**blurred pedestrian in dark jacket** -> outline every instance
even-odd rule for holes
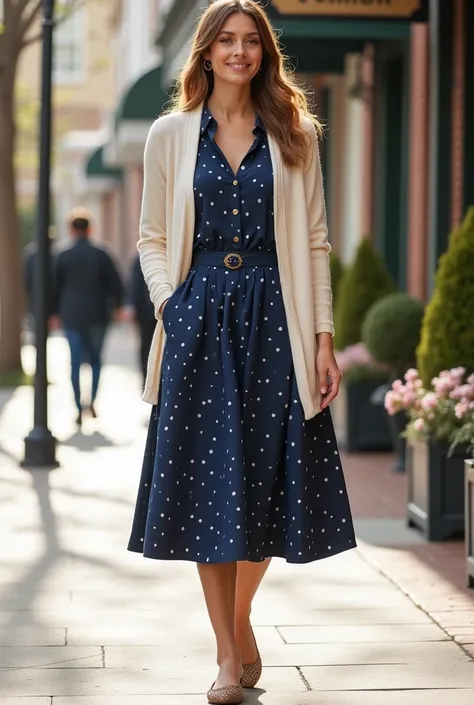
[[[37,245],[35,240],[26,245],[23,251],[23,283],[27,301],[28,313],[28,324],[34,330],[35,305],[35,267],[37,251]],[[49,263],[49,270],[46,277],[48,288],[48,305],[47,316],[51,315],[53,306],[52,302],[54,287],[53,283],[54,267],[54,261],[57,251],[57,247],[54,228],[52,225],[48,230],[50,256]]]
[[[129,286],[129,303],[133,312],[133,319],[138,326],[140,338],[140,365],[143,377],[143,383],[145,382],[146,376],[148,358],[156,322],[153,304],[150,299],[149,292],[143,276],[140,264],[139,256],[137,255],[132,264]]]
[[[75,209],[70,218],[70,231],[73,238],[73,244],[58,254],[55,264],[52,328],[62,327],[69,344],[71,356],[71,378],[76,406],[78,411],[77,423],[81,425],[83,408],[80,387],[80,369],[83,362],[88,362],[92,369],[92,386],[89,409],[94,418],[96,415],[95,404],[101,371],[101,355],[106,331],[112,314],[119,318],[123,295],[122,283],[118,272],[111,258],[105,250],[91,243],[89,238],[91,230],[90,217],[86,209]]]

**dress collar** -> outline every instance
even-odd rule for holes
[[[217,129],[217,122],[210,111],[206,104],[204,104],[202,112],[201,125],[200,134],[203,135],[210,128],[214,133]],[[266,129],[261,118],[257,114],[254,130],[253,129],[254,135],[258,129],[266,133]]]

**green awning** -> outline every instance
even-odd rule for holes
[[[117,129],[120,123],[126,121],[146,121],[151,124],[161,113],[165,104],[170,100],[170,97],[165,91],[162,86],[161,75],[161,67],[155,67],[138,78],[123,94],[117,109],[115,117],[115,128]]]
[[[106,178],[110,179],[121,180],[122,176],[122,170],[117,168],[112,168],[105,166],[103,158],[103,151],[104,147],[102,146],[93,151],[86,163],[85,171],[88,178]]]

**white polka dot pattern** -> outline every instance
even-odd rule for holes
[[[157,559],[177,559],[211,563],[241,560],[260,561],[270,556],[284,557],[288,562],[302,563],[320,559],[354,547],[356,543],[340,459],[329,409],[305,422],[294,373],[278,268],[274,266],[245,267],[234,271],[212,266],[196,266],[168,302],[162,319],[167,336],[158,406],[153,407],[129,549]],[[203,111],[203,141],[197,161],[195,180],[196,220],[195,249],[228,250],[235,249],[236,228],[245,227],[246,237],[241,246],[250,251],[274,248],[272,201],[272,176],[265,130],[258,120],[255,141],[235,176],[212,138],[217,126],[207,111]],[[235,189],[239,216],[232,216]]]

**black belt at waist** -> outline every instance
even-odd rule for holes
[[[221,266],[231,270],[241,269],[241,267],[258,266],[275,266],[278,264],[276,252],[228,252],[206,251],[198,251],[193,254],[192,266],[202,265],[213,266]]]

